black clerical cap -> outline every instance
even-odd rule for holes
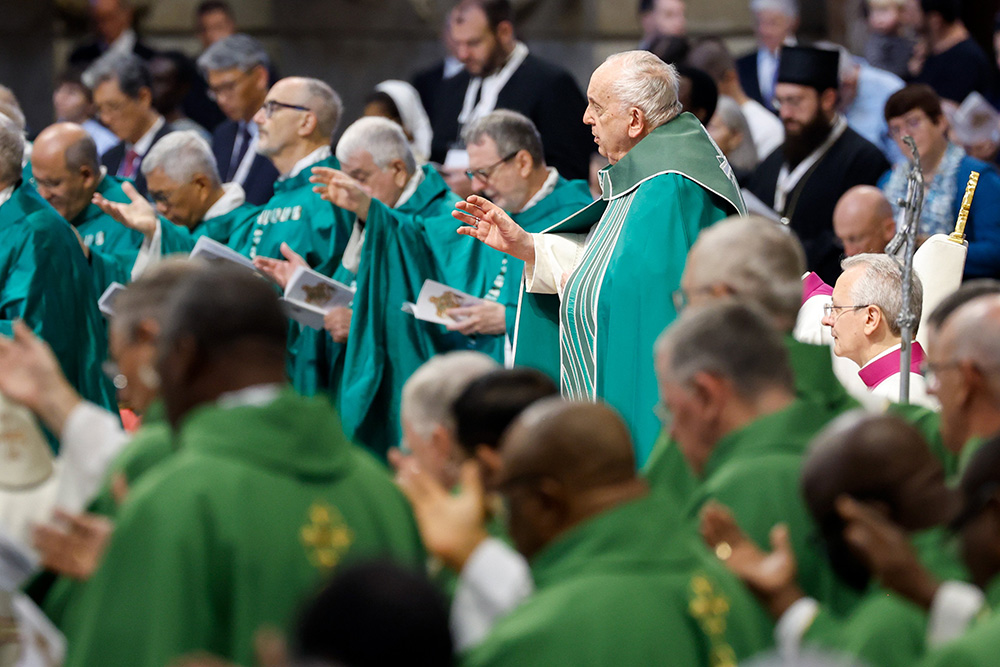
[[[781,51],[778,71],[777,82],[782,83],[790,83],[812,87],[822,92],[829,88],[837,89],[839,84],[838,71],[840,53],[836,51],[811,47],[791,46],[784,46]]]

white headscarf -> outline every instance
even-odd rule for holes
[[[403,127],[412,138],[411,147],[416,161],[420,164],[426,163],[430,156],[432,137],[432,131],[430,122],[426,112],[423,107],[418,92],[409,83],[399,80],[386,80],[376,85],[375,90],[386,94],[392,99],[399,113]]]

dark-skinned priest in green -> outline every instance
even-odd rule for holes
[[[683,112],[677,97],[678,77],[674,68],[647,52],[633,51],[613,55],[594,71],[588,90],[588,107],[583,119],[591,127],[599,150],[611,164],[601,171],[602,198],[542,233],[530,235],[499,208],[481,197],[472,196],[453,214],[466,225],[459,230],[525,262],[524,281],[516,325],[513,355],[515,364],[533,366],[560,380],[563,396],[582,400],[605,400],[622,413],[633,434],[640,466],[645,462],[660,427],[652,408],[658,398],[651,360],[655,337],[677,316],[671,295],[679,286],[687,252],[701,230],[730,215],[746,213],[731,167],[695,116]]]
[[[302,601],[345,564],[364,558],[389,558],[406,567],[423,569],[426,557],[408,504],[383,466],[345,438],[333,407],[323,397],[303,398],[287,385],[285,353],[288,324],[272,287],[242,269],[210,265],[184,280],[175,292],[158,341],[157,371],[177,453],[146,474],[128,493],[101,564],[82,593],[80,619],[68,637],[67,666],[104,665],[163,666],[191,652],[209,652],[239,665],[253,662],[254,635],[264,624],[289,631]]]
[[[97,308],[97,296],[94,281],[79,237],[70,225],[32,188],[22,181],[22,160],[24,141],[19,129],[8,120],[0,118],[0,335],[12,336],[12,322],[21,319],[52,348],[68,381],[84,398],[112,411],[117,410],[113,386],[101,370],[107,354],[107,340],[104,322]]]

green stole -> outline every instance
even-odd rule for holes
[[[650,133],[615,164],[600,171],[603,197],[544,233],[592,233],[581,260],[570,275],[561,301],[556,295],[522,293],[514,342],[515,364],[536,367],[560,379],[563,394],[569,398],[606,401],[623,415],[636,441],[638,465],[644,464],[660,424],[651,411],[658,397],[652,362],[653,342],[676,315],[671,295],[678,287],[688,251],[700,230],[732,214],[745,215],[745,207],[730,166],[699,121],[692,114],[684,113]]]

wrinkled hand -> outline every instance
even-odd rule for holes
[[[103,212],[130,229],[138,231],[147,237],[152,237],[156,230],[157,214],[153,207],[135,188],[131,183],[126,181],[122,183],[122,189],[129,198],[131,203],[111,202],[98,193],[93,194],[92,203],[99,207]]]
[[[63,374],[56,358],[49,345],[34,334],[23,321],[15,321],[13,325],[13,339],[0,336],[0,392],[14,401],[22,404],[39,416],[54,433],[60,433],[69,414],[82,400]]]
[[[506,309],[504,305],[494,302],[485,302],[474,306],[453,308],[447,311],[447,315],[457,320],[446,326],[449,331],[456,331],[464,335],[480,334],[493,335],[500,335],[506,333]]]
[[[929,610],[939,584],[936,579],[921,563],[904,530],[869,505],[845,495],[836,500],[836,509],[845,523],[844,538],[855,554],[862,560],[872,573],[885,587],[895,591],[919,605]]]
[[[330,335],[334,342],[341,343],[346,343],[349,336],[353,310],[345,307],[337,307],[328,312],[324,317],[324,327]]]
[[[308,264],[304,258],[293,251],[287,243],[281,242],[280,251],[286,260],[257,256],[253,261],[255,267],[269,277],[283,289],[285,288],[295,270],[300,266],[308,268]]]
[[[396,463],[400,464],[396,478],[398,484],[411,503],[421,536],[428,551],[437,557],[455,572],[460,572],[478,545],[489,536],[485,527],[487,517],[483,486],[477,462],[469,460],[462,464],[460,471],[460,493],[453,494],[419,466],[411,457],[397,458]]]
[[[738,576],[777,620],[795,601],[805,596],[797,584],[796,576],[797,564],[791,548],[787,527],[783,525],[774,526],[770,535],[772,552],[768,553],[759,548],[742,530],[729,510],[721,504],[711,501],[702,508],[700,515],[700,531],[705,542],[734,574]]]
[[[529,264],[534,264],[534,244],[531,234],[522,229],[503,209],[481,196],[471,195],[464,201],[456,202],[456,209],[451,215],[466,225],[457,229],[458,233],[474,237],[489,246],[524,261]]]
[[[42,565],[46,568],[78,580],[87,580],[98,567],[108,541],[113,530],[113,523],[106,517],[87,513],[73,514],[56,509],[53,522],[36,526],[32,534],[34,546],[40,552]]]
[[[355,213],[361,221],[367,220],[372,198],[370,192],[359,182],[341,171],[325,167],[313,167],[310,182],[315,184],[314,192],[319,193],[323,199],[339,207]]]

